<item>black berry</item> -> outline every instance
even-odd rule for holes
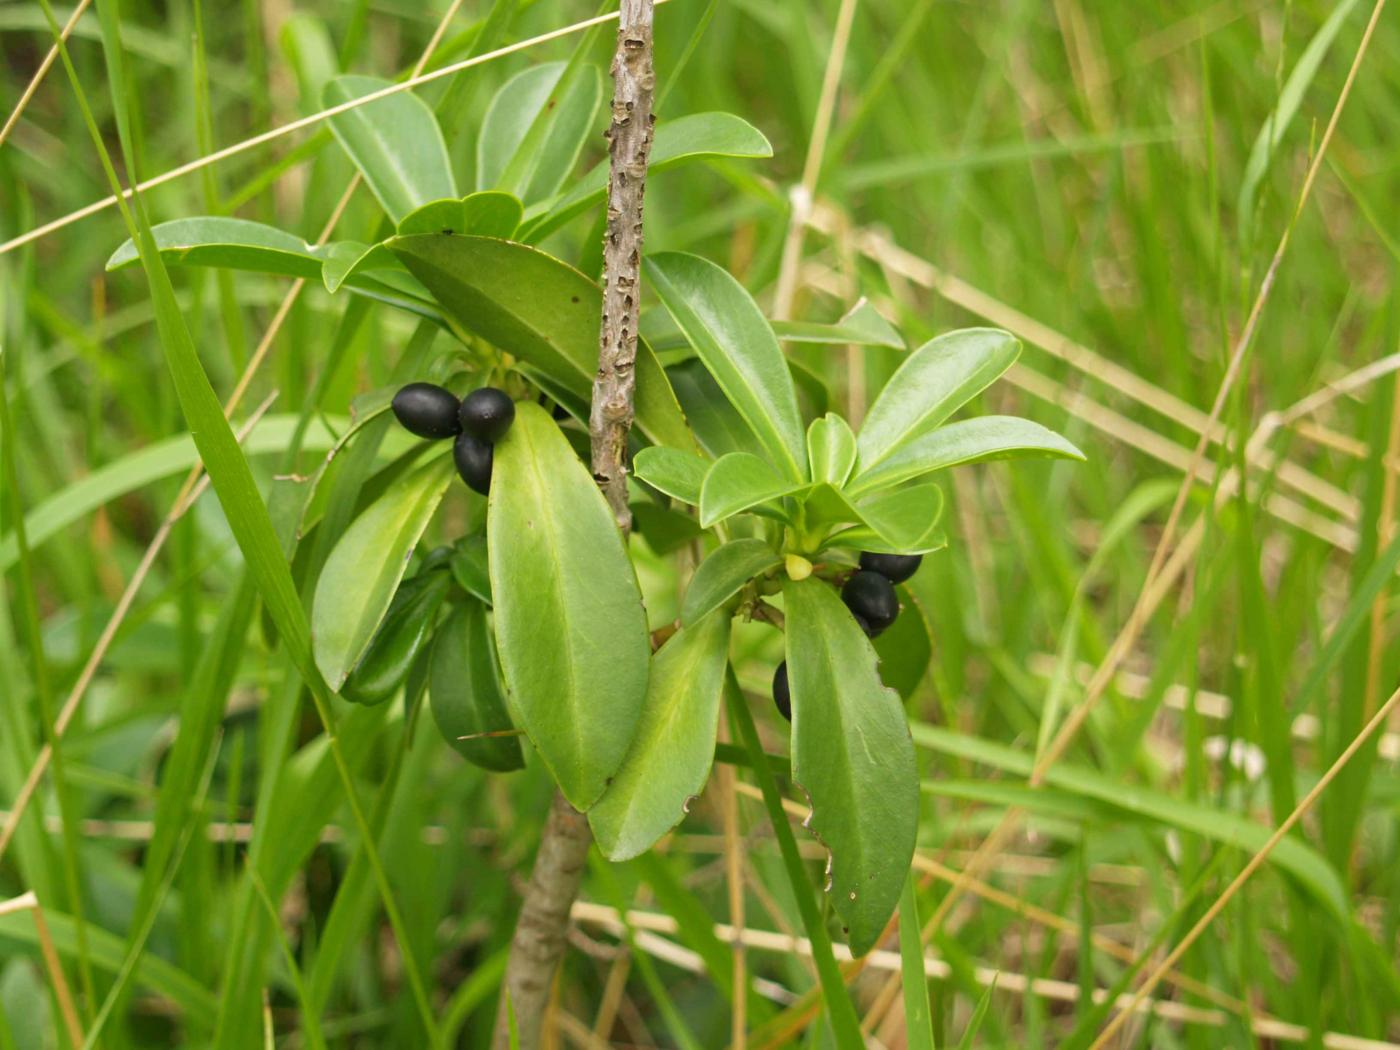
[[[872,639],[878,636],[883,630],[876,630],[862,615],[852,612],[853,618],[866,636]]]
[[[864,552],[860,558],[860,569],[872,571],[884,576],[893,583],[901,583],[912,577],[921,564],[922,557],[918,555],[899,555]]]
[[[778,710],[786,720],[791,721],[791,699],[787,665],[785,661],[778,665],[773,678],[772,689],[774,701]]]
[[[399,423],[412,433],[424,438],[439,439],[452,437],[460,431],[458,420],[459,401],[454,394],[442,387],[424,382],[415,382],[405,386],[396,393],[390,405]]]
[[[493,461],[493,446],[469,433],[464,432],[457,437],[453,450],[454,461],[459,474],[468,487],[483,495],[489,494]]]
[[[889,627],[897,617],[899,610],[899,602],[893,585],[888,578],[876,572],[863,570],[852,575],[841,590],[842,600],[853,613],[865,620],[871,631],[878,633]]]
[[[491,387],[483,387],[468,394],[461,402],[458,418],[462,430],[483,441],[493,444],[503,437],[514,420],[515,414],[514,403],[504,391]]]

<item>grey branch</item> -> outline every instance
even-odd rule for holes
[[[627,439],[634,417],[635,371],[640,304],[639,287],[642,241],[642,205],[653,130],[652,0],[622,0],[613,66],[614,96],[608,137],[610,162],[607,222],[604,246],[604,298],[600,332],[599,363],[593,387],[590,421],[591,469],[624,535],[631,529],[626,480]],[[510,1044],[507,1016],[507,997],[517,1025],[520,1047],[531,1050],[539,1046],[552,979],[566,945],[570,913],[586,866],[591,834],[586,819],[556,792],[513,937],[494,1036],[494,1047],[505,1050]]]
[[[617,42],[612,68],[615,89],[608,138],[610,159],[606,230],[604,240],[604,299],[600,332],[599,363],[593,386],[590,422],[592,469],[621,529],[626,532],[632,523],[627,501],[626,466],[627,437],[634,418],[635,369],[640,305],[640,272],[643,235],[643,199],[653,132],[652,0],[622,0]]]

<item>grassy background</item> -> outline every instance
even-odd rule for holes
[[[981,407],[1039,418],[1087,450],[1088,464],[969,467],[948,479],[950,550],[929,558],[914,587],[936,656],[909,706],[925,774],[919,901],[941,969],[930,986],[940,1046],[957,1044],[994,971],[1001,971],[976,1046],[1060,1046],[1101,1025],[1086,993],[1119,986],[1134,959],[1177,942],[1277,825],[1396,684],[1390,571],[1364,586],[1393,534],[1396,378],[1382,367],[1315,407],[1299,401],[1400,349],[1396,288],[1400,24],[1382,15],[1176,535],[1201,520],[1197,554],[1154,612],[1111,687],[1042,789],[1025,788],[1027,765],[1082,695],[1139,598],[1176,489],[1361,41],[1371,3],[864,0],[855,10],[800,273],[795,315],[828,321],[868,294],[911,340],[970,323],[1009,326],[1028,343],[1020,368]],[[439,1024],[465,1047],[484,1040],[515,903],[547,805],[543,771],[489,778],[461,763],[431,731],[405,733],[402,709],[336,709],[340,741],[381,850],[412,956],[394,946],[321,732],[287,652],[272,646],[221,504],[208,493],[176,524],[118,633],[0,870],[0,901],[34,889],[58,944],[85,1032],[110,996],[103,1046],[261,1040],[264,1009],[280,1045],[422,1045],[410,973],[418,970]],[[4,391],[0,644],[0,808],[8,806],[193,461],[145,281],[101,268],[127,231],[112,208],[0,256]],[[1357,756],[1278,852],[1221,914],[1155,994],[1182,1008],[1127,1025],[1115,1046],[1267,1046],[1272,1017],[1302,1025],[1304,1045],[1350,1046],[1322,1032],[1398,1040],[1396,737]],[[338,69],[392,76],[414,64],[446,4],[105,3],[109,40],[90,12],[72,34],[72,67],[119,171],[148,177],[316,109],[319,82]],[[832,49],[837,3],[674,0],[656,13],[661,118],[710,109],[735,111],[769,135],[774,160],[659,174],[648,192],[648,245],[699,251],[726,264],[769,303]],[[584,922],[558,991],[566,1041],[721,1045],[730,1028],[723,986],[656,938],[722,960],[708,923],[729,921],[720,793],[713,788],[658,857],[590,874],[583,899],[680,921],[622,942],[610,926]],[[252,460],[277,524],[290,475],[311,471],[354,394],[393,381],[413,355],[445,350],[399,314],[308,289],[290,313],[234,422],[276,392]],[[326,132],[313,129],[147,193],[150,220],[227,211],[316,237],[353,171]],[[7,241],[110,192],[71,83],[55,64],[0,152],[0,240]],[[288,285],[271,277],[177,271],[174,289],[201,360],[222,398],[252,354]],[[0,914],[0,1047],[44,1047],[64,1038],[31,914]],[[739,791],[747,926],[780,933],[800,926],[761,806]],[[475,130],[495,87],[531,62],[569,57],[578,35],[471,70],[446,134],[467,185]],[[52,42],[43,5],[0,2],[6,115]],[[815,981],[800,953],[752,949],[750,1022],[768,1024]],[[799,350],[855,415],[899,357]],[[755,625],[735,644],[769,750],[787,744],[766,695],[777,642]],[[940,910],[956,873],[1011,806],[1030,812],[983,862],[985,886]],[[521,2],[505,39],[524,39],[594,13],[580,2]],[[1240,494],[1211,495],[1269,413],[1284,413]],[[654,620],[668,615],[675,574],[637,541]],[[485,5],[468,2],[443,38],[441,60],[468,54]],[[569,260],[596,259],[597,230],[583,218],[550,244]],[[336,234],[369,241],[380,213],[361,191]],[[858,1012],[870,1016],[889,972],[872,968],[852,982]],[[471,507],[456,489],[437,528],[453,536]],[[315,534],[298,549],[298,582],[325,556]],[[888,1046],[904,1045],[898,1005],[878,1032]],[[601,66],[612,48],[606,28],[583,43]],[[130,157],[122,160],[117,119],[130,108]],[[192,734],[211,741],[210,757],[173,745]],[[110,66],[119,21],[126,70]]]

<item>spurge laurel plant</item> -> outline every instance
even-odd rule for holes
[[[647,256],[642,275],[660,306],[642,318],[666,356],[643,340],[637,349],[633,484],[640,535],[659,550],[676,550],[676,531],[706,552],[684,592],[678,624],[650,624],[626,541],[579,452],[595,361],[601,292],[593,278],[534,245],[604,200],[604,166],[564,185],[598,109],[600,78],[586,66],[557,90],[568,103],[546,108],[532,81],[509,80],[489,110],[477,146],[480,186],[460,196],[437,122],[424,102],[404,92],[337,115],[331,128],[383,208],[389,234],[372,244],[337,242],[320,248],[260,223],[217,217],[175,220],[153,230],[166,263],[223,266],[301,277],[406,311],[453,336],[454,349],[437,360],[401,362],[415,381],[359,397],[336,453],[363,439],[381,440],[386,411],[421,441],[388,466],[319,571],[311,611],[316,666],[346,701],[377,705],[402,694],[412,711],[424,696],[444,739],[468,761],[492,772],[515,771],[536,755],[614,861],[642,854],[679,823],[711,773],[722,696],[735,693],[728,646],[735,619],[759,619],[784,630],[786,659],[774,669],[773,700],[791,723],[791,774],[812,804],[810,827],[830,851],[829,896],[857,955],[870,950],[895,908],[915,844],[919,791],[913,746],[899,697],[883,684],[872,640],[900,614],[900,585],[944,542],[937,471],[978,461],[1027,455],[1083,458],[1069,442],[1029,420],[1001,417],[950,419],[1012,364],[1020,346],[1007,332],[978,328],[945,333],[908,354],[856,429],[833,411],[805,421],[780,336],[827,343],[904,346],[890,326],[863,302],[836,326],[772,324],[738,280],[704,257],[670,252]],[[770,154],[762,135],[737,117],[709,112],[659,123],[652,151],[652,170],[707,156],[758,157]],[[447,547],[415,553],[455,473],[474,494],[467,533]],[[343,77],[326,87],[331,103],[383,87],[370,77]],[[303,528],[314,527],[324,466],[304,492]],[[537,108],[524,138],[493,120]],[[110,269],[137,261],[130,242],[113,255]]]

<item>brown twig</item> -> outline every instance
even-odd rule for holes
[[[643,201],[653,128],[652,0],[622,0],[613,66],[614,96],[609,130],[610,168],[604,255],[604,299],[600,330],[599,363],[593,386],[590,425],[592,471],[624,535],[631,529],[625,466],[627,438],[634,416],[634,363],[637,350]],[[493,1041],[498,1050],[510,1047],[509,1015],[514,1014],[520,1047],[530,1050],[540,1045],[552,977],[564,950],[571,909],[581,882],[592,836],[585,817],[556,792],[513,937]]]

